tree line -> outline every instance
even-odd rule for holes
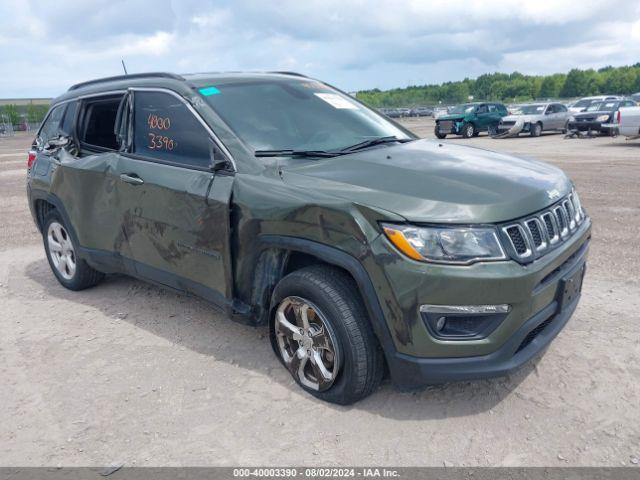
[[[30,123],[40,123],[44,118],[49,108],[49,105],[33,104],[29,104],[25,106],[12,104],[8,104],[0,107],[0,124],[4,120],[8,120],[8,122],[14,125],[22,124],[25,120]]]
[[[538,99],[553,99],[578,97],[602,94],[629,94],[640,91],[640,62],[630,66],[615,67],[609,66],[595,70],[572,69],[567,74],[561,73],[543,76],[527,75],[516,72],[510,74],[500,73],[484,74],[475,79],[466,78],[461,81],[393,89],[383,91],[376,89],[357,92],[356,98],[374,107],[407,107],[425,105],[462,103],[467,101],[471,95],[476,100],[491,100],[509,102],[520,102]]]

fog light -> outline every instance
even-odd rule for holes
[[[430,333],[438,339],[461,340],[472,340],[484,338],[490,334],[506,317],[511,309],[510,305],[503,304],[499,305],[422,305],[419,311]]]

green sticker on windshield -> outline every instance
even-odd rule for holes
[[[210,96],[216,94],[220,94],[220,92],[216,87],[210,86],[212,87],[207,87],[199,89],[199,92],[204,96]]]

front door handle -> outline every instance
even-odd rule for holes
[[[124,173],[120,175],[120,179],[125,182],[134,185],[140,185],[144,183],[143,179],[133,173],[129,174]]]

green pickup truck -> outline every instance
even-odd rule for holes
[[[374,391],[386,371],[399,388],[508,374],[545,349],[570,318],[579,300],[592,225],[569,178],[555,166],[483,150],[423,139],[328,84],[294,73],[137,74],[77,84],[54,101],[28,155],[27,196],[53,275],[65,287],[76,291],[97,285],[107,273],[125,274],[206,299],[233,319],[252,325],[267,327],[274,352],[295,381],[309,393],[327,401],[349,405]],[[179,326],[179,319],[157,318]]]
[[[504,105],[500,103],[468,103],[451,107],[446,115],[443,115],[437,118],[434,132],[437,138],[443,139],[450,134],[460,135],[465,138],[470,138],[479,135],[480,132],[487,131],[490,133],[495,133],[501,118],[508,115],[508,111]]]

